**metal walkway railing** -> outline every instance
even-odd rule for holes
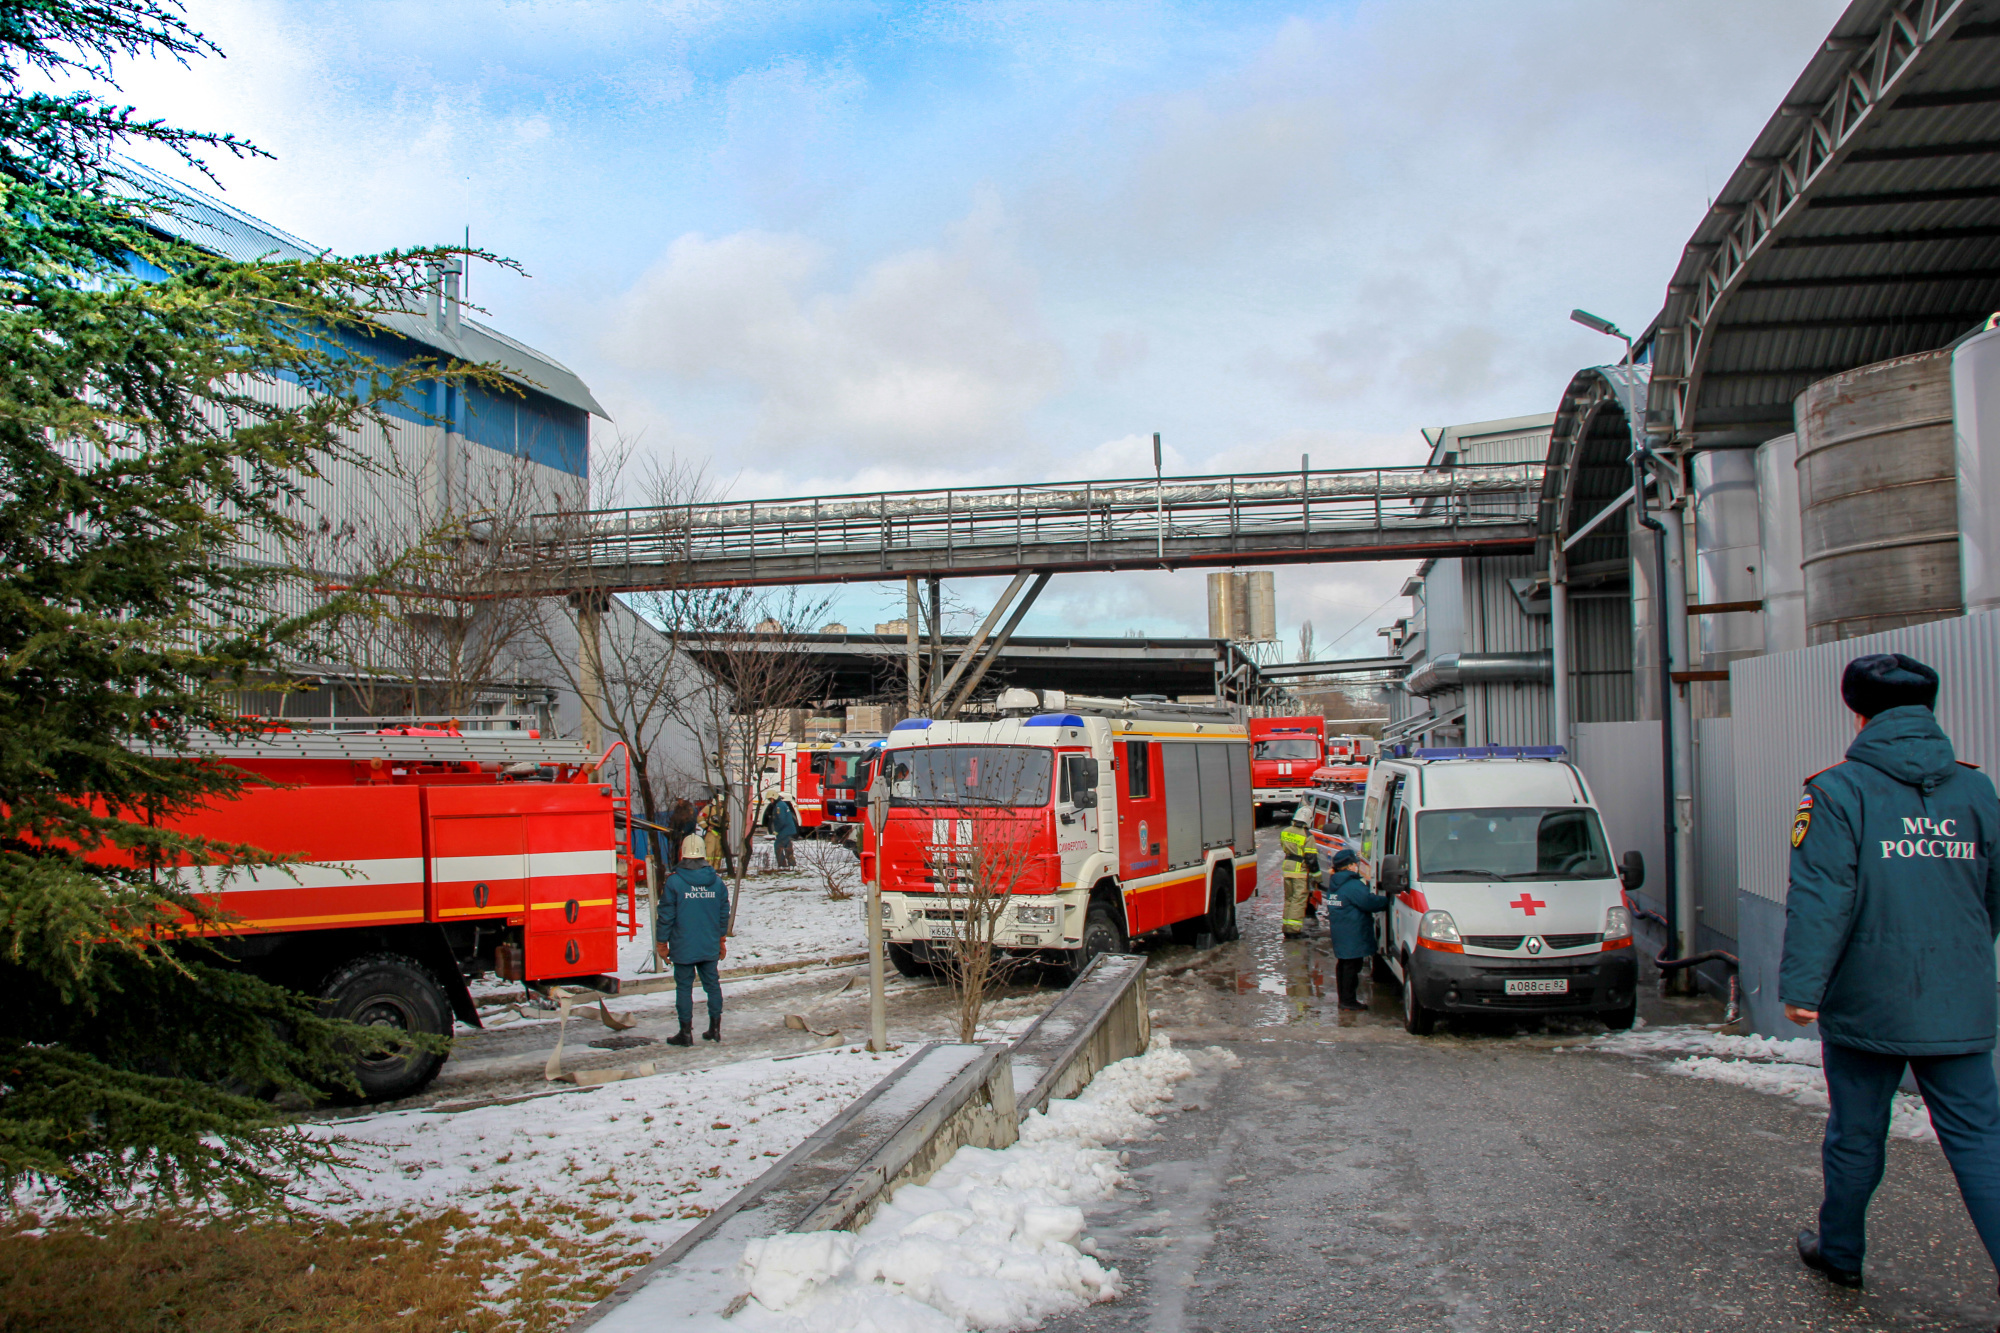
[[[889,578],[1290,563],[1513,553],[1532,549],[1543,468],[1538,462],[1436,469],[1420,467],[1205,476],[857,494],[542,515],[530,526],[524,560],[533,582],[548,588],[585,586],[608,592],[666,587],[854,582]]]

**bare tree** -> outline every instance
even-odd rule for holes
[[[1006,953],[1001,937],[1013,896],[1033,863],[1029,824],[992,815],[950,819],[951,841],[935,841],[926,859],[927,868],[939,886],[949,915],[949,935],[932,938],[934,953],[942,946],[939,966],[953,993],[960,1042],[975,1042],[983,1013],[993,993],[1025,959]],[[931,921],[936,925],[938,908],[933,907]]]

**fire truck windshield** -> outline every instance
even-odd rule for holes
[[[1295,760],[1316,761],[1321,757],[1318,744],[1314,739],[1300,737],[1260,740],[1255,744],[1253,758],[1260,760]]]
[[[824,753],[814,757],[825,784],[844,788],[861,785],[865,779],[869,762],[869,755],[864,753]]]
[[[1040,747],[948,745],[892,750],[883,755],[894,807],[1038,807],[1050,803],[1054,753]]]
[[[1607,878],[1614,874],[1601,827],[1594,809],[1572,808],[1497,808],[1424,811],[1417,818],[1418,873],[1425,879],[1496,880],[1558,880]]]

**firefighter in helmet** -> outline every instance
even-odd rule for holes
[[[1314,885],[1318,878],[1319,865],[1317,849],[1309,824],[1310,806],[1301,801],[1280,837],[1284,853],[1283,878],[1285,894],[1282,922],[1284,939],[1299,938],[1303,933]]]

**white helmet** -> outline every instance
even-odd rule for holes
[[[684,838],[681,845],[680,854],[682,859],[705,859],[706,851],[706,844],[704,836],[700,834],[690,834]]]

